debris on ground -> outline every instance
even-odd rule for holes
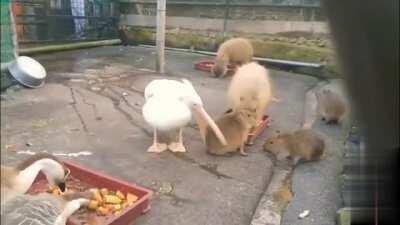
[[[74,78],[69,80],[70,82],[74,82],[78,83],[79,82],[85,82],[85,80],[83,79],[77,79]]]
[[[308,210],[304,210],[303,212],[299,214],[299,219],[302,219],[308,216],[309,216],[310,211]]]
[[[70,153],[49,153],[55,156],[60,156],[71,157],[88,156],[93,155],[93,153],[88,151],[80,151],[82,152]],[[37,153],[30,150],[25,150],[27,151],[18,151],[17,154],[34,155]],[[49,152],[46,151],[41,151],[47,153]]]
[[[160,187],[158,191],[158,193],[163,194],[169,194],[173,192],[173,186],[172,184],[167,182],[163,182]]]
[[[47,126],[48,126],[48,122],[44,120],[39,120],[31,122],[31,126],[34,128],[43,128]]]
[[[6,150],[15,152],[16,150],[16,145],[14,144],[10,144],[5,146],[6,148]]]
[[[101,89],[101,88],[96,86],[92,86],[90,89],[93,91],[100,91]]]

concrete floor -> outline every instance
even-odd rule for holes
[[[155,194],[151,202],[152,209],[134,224],[165,225],[169,224],[218,225],[250,224],[254,212],[263,193],[270,181],[273,165],[271,160],[262,150],[263,141],[277,131],[287,131],[299,128],[303,120],[304,97],[306,90],[318,82],[316,78],[271,70],[271,78],[275,94],[281,101],[270,105],[267,113],[272,119],[272,125],[256,140],[255,145],[248,147],[249,156],[215,157],[207,155],[198,131],[190,126],[184,130],[184,138],[188,151],[184,154],[174,154],[167,152],[158,155],[146,153],[146,149],[152,144],[151,128],[142,120],[141,109],[144,100],[139,90],[143,90],[146,84],[153,79],[161,76],[148,71],[154,69],[154,49],[135,47],[110,46],[83,50],[72,51],[36,56],[35,58],[44,65],[48,72],[47,84],[38,89],[11,88],[2,94],[1,109],[1,164],[12,164],[21,159],[27,157],[26,152],[36,152],[45,150],[54,153],[69,153],[87,151],[93,155],[74,157],[61,157],[116,177],[154,190]],[[185,53],[171,52],[167,51],[167,76],[171,78],[185,77],[190,79],[205,103],[206,110],[215,118],[224,112],[224,99],[229,79],[215,79],[208,74],[193,69],[193,63],[209,57]],[[334,139],[332,148],[340,146],[339,139]],[[5,145],[16,145],[8,150]],[[295,213],[303,207],[297,207]]]

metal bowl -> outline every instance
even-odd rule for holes
[[[36,88],[41,87],[44,83],[44,82],[46,75],[46,71],[45,69],[40,63],[33,59],[29,57],[25,56],[20,56],[14,61],[9,65],[8,69],[11,75],[19,82],[23,85],[32,88]]]

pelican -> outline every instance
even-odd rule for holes
[[[159,153],[169,149],[174,152],[187,152],[183,145],[182,136],[183,127],[189,123],[191,119],[192,113],[199,126],[203,142],[205,141],[206,130],[207,124],[214,132],[223,145],[226,145],[226,141],[224,136],[221,131],[205,110],[203,107],[203,103],[190,81],[183,79],[180,81],[164,79],[158,79],[150,82],[146,87],[144,92],[146,101],[142,109],[143,116],[146,122],[152,126],[154,131],[153,145],[148,148],[147,152],[155,152]],[[168,145],[164,143],[159,143],[157,139],[157,131],[169,131],[179,129],[179,135],[178,142],[173,142]]]

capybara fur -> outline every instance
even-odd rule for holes
[[[255,62],[251,62],[240,67],[238,69],[234,75],[230,83],[227,96],[228,107],[236,111],[243,109],[254,111],[256,116],[257,121],[260,121],[262,118],[268,105],[272,99],[271,86],[267,69]]]
[[[346,105],[343,99],[337,94],[331,91],[331,90],[326,89],[316,93],[317,101],[317,111],[319,118],[324,121],[328,124],[337,124],[341,122],[346,111]]]
[[[244,145],[246,141],[251,127],[255,126],[256,122],[254,113],[247,110],[234,111],[230,111],[226,112],[223,116],[216,121],[217,126],[219,127],[226,139],[227,145],[223,146],[218,139],[212,130],[208,126],[206,136],[206,144],[208,153],[215,155],[225,155],[229,153],[237,152],[239,150],[242,155],[248,155],[244,150]]]
[[[249,40],[242,38],[233,38],[226,41],[220,45],[218,50],[217,55],[214,61],[214,65],[212,69],[213,74],[217,77],[224,77],[227,72],[227,67],[229,63],[234,64],[238,66],[245,64],[251,61],[253,56],[254,52],[252,45]]]
[[[291,132],[284,133],[268,139],[264,145],[264,150],[271,153],[275,155],[278,160],[291,159],[295,165],[299,160],[304,161],[315,161],[321,159],[324,152],[325,146],[325,142],[323,138],[315,131],[310,129],[301,129]]]

